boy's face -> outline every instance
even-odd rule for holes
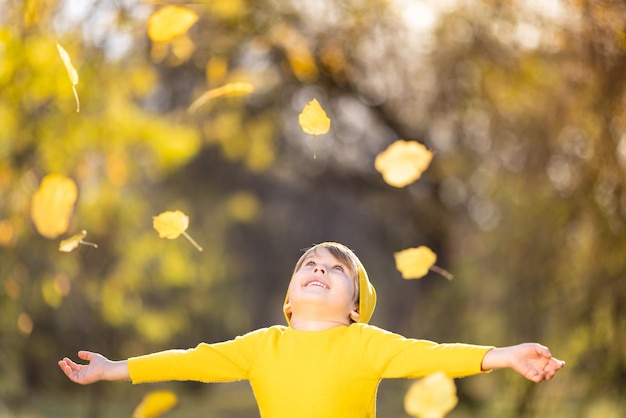
[[[319,307],[319,310],[307,310],[319,312],[320,320],[333,320],[350,323],[350,318],[356,321],[358,317],[358,308],[355,298],[355,274],[350,267],[334,257],[328,249],[319,247],[306,254],[300,267],[293,275],[289,288],[289,303],[291,312],[297,312],[306,307]]]

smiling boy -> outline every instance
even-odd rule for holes
[[[87,365],[78,364],[67,358],[59,361],[59,366],[72,381],[83,384],[104,380],[131,380],[136,383],[176,380],[192,380],[205,382],[250,381],[262,417],[284,418],[331,417],[354,418],[375,417],[377,384],[384,378],[419,378],[441,370],[451,377],[463,377],[498,368],[511,368],[534,382],[551,379],[565,363],[552,357],[547,348],[535,343],[528,343],[502,348],[464,344],[440,344],[425,340],[411,339],[367,324],[375,308],[376,293],[361,262],[350,249],[338,243],[327,242],[314,246],[305,252],[295,266],[285,300],[284,311],[288,326],[278,325],[253,331],[228,341],[212,344],[202,343],[189,350],[172,350],[131,358],[125,361],[112,361],[97,353],[80,351],[79,358],[89,361]]]

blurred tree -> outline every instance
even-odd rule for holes
[[[626,282],[626,206],[625,5],[610,0],[522,2],[477,0],[470,3],[386,0],[293,2],[289,0],[173,2],[195,12],[199,20],[183,34],[157,43],[147,36],[148,17],[163,5],[124,1],[4,0],[0,28],[0,406],[17,410],[35,395],[49,391],[64,379],[53,366],[56,360],[81,348],[96,349],[112,357],[125,357],[158,349],[223,339],[248,330],[282,321],[281,306],[290,272],[302,248],[323,240],[340,240],[355,249],[365,263],[382,297],[373,323],[413,336],[501,345],[532,339],[546,344],[568,363],[568,370],[548,385],[535,386],[507,373],[457,381],[461,403],[449,416],[568,416],[621,416],[626,409],[618,391],[626,377]],[[79,194],[68,235],[84,229],[99,248],[82,247],[69,254],[58,252],[58,242],[39,237],[29,217],[30,201],[42,178],[51,172],[66,175],[78,184]],[[398,138],[420,140],[436,153],[430,168],[417,183],[398,190],[385,184],[372,165],[377,154]],[[433,275],[414,283],[402,281],[393,263],[393,252],[421,244],[431,247],[456,278],[450,283]],[[177,208],[190,215],[190,232],[204,248],[202,254],[186,243],[159,239],[152,227],[152,215]],[[317,138],[317,158],[313,160],[312,140],[298,126],[297,115],[312,98],[317,98],[332,120],[330,133]],[[189,106],[206,91],[231,82],[251,82],[256,90],[250,95],[215,98],[189,112]],[[81,77],[76,87],[82,106],[77,114],[70,81],[55,44],[62,43]],[[402,383],[381,386],[381,400],[409,387]],[[390,407],[381,401],[380,414],[402,415],[401,401]]]

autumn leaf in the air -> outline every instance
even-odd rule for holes
[[[81,244],[97,248],[97,244],[82,240],[86,237],[87,233],[84,229],[79,233],[74,235],[67,239],[61,241],[59,247],[59,251],[64,252],[70,252],[77,248]]]
[[[141,402],[135,409],[131,418],[154,418],[160,416],[174,407],[177,403],[177,397],[173,392],[166,390],[156,390],[145,395]]]
[[[168,5],[151,14],[148,20],[148,36],[155,42],[166,42],[171,40],[186,33],[191,26],[198,20],[198,15],[192,10],[182,6]]]
[[[232,82],[234,83],[229,83],[220,87],[209,90],[204,93],[193,102],[189,107],[188,111],[193,112],[210,100],[214,98],[249,94],[254,91],[254,87],[251,83],[245,82]]]
[[[420,247],[407,249],[394,253],[396,268],[401,272],[403,279],[418,279],[423,277],[431,270],[440,274],[450,280],[453,278],[451,274],[445,270],[435,265],[437,258],[436,254],[429,248],[424,246],[418,246]]]
[[[31,218],[38,232],[43,236],[50,239],[54,239],[67,231],[74,204],[77,198],[77,187],[73,180],[62,175],[56,174],[51,174],[44,177],[38,189],[33,195],[31,203]]]
[[[153,228],[159,233],[159,237],[169,239],[176,239],[182,234],[194,247],[200,251],[203,250],[191,236],[186,231],[189,225],[189,220],[188,216],[178,209],[174,211],[167,211],[162,213],[157,216],[153,217]]]
[[[400,188],[408,185],[420,178],[422,174],[428,167],[433,157],[433,153],[423,145],[415,141],[411,141],[397,140],[375,158],[375,167],[382,175],[385,182],[392,186]]]
[[[316,158],[316,139],[317,135],[321,135],[327,133],[330,128],[330,120],[318,101],[314,98],[308,103],[304,107],[298,118],[298,121],[304,133],[310,134],[314,136],[314,154],[313,158]]]
[[[442,372],[436,372],[417,381],[411,385],[405,396],[404,403],[405,411],[411,416],[421,418],[442,418],[456,406],[458,402],[454,381]]]
[[[78,96],[76,89],[79,79],[78,73],[72,64],[71,60],[68,53],[66,51],[58,42],[56,45],[60,56],[64,64],[71,82],[73,91],[77,106],[76,111],[79,112],[80,110],[80,104]]]

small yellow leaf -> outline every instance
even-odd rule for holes
[[[208,101],[214,98],[249,94],[254,91],[254,87],[251,83],[245,82],[232,82],[234,83],[229,83],[220,87],[209,90],[204,93],[193,102],[189,107],[188,111],[193,112]]]
[[[190,218],[181,211],[177,210],[175,211],[166,211],[153,218],[153,226],[158,233],[160,238],[175,239],[179,237],[188,227]]]
[[[157,216],[153,217],[153,226],[161,238],[174,239],[178,238],[181,234],[193,245],[200,251],[203,249],[185,232],[189,225],[189,217],[180,210],[175,211],[167,211],[162,213]]]
[[[72,85],[72,89],[74,94],[77,106],[77,112],[81,111],[80,110],[80,104],[76,89],[76,85],[77,85],[79,81],[79,77],[77,72],[71,62],[69,55],[63,47],[58,43],[56,45],[60,56],[65,66],[70,80]]]
[[[400,188],[408,185],[420,178],[422,174],[428,167],[433,157],[433,153],[423,145],[415,141],[411,141],[397,140],[375,158],[375,167],[382,175],[386,183],[392,186]]]
[[[437,257],[435,253],[427,247],[423,246],[418,246],[420,247],[406,249],[402,251],[394,253],[394,256],[397,269],[401,272],[403,279],[418,279],[426,275],[436,261]]]
[[[166,42],[186,33],[191,26],[198,20],[198,15],[191,9],[181,6],[168,5],[151,14],[148,20],[148,36],[155,42]]]
[[[330,127],[330,120],[318,101],[314,98],[308,103],[304,107],[298,118],[298,121],[303,131],[308,134],[319,135],[327,133]]]
[[[327,133],[329,131],[331,122],[326,113],[318,101],[314,98],[308,103],[304,107],[298,118],[299,124],[304,133],[310,134],[314,135],[314,158],[316,158],[316,136]]]
[[[135,409],[131,418],[154,418],[159,416],[173,408],[177,403],[177,397],[173,392],[165,390],[160,390],[151,392],[144,396],[144,397],[140,403]]]
[[[404,403],[405,411],[411,416],[421,418],[442,418],[456,406],[458,402],[454,381],[442,372],[437,372],[428,376],[413,383],[405,395]]]
[[[64,252],[70,252],[77,248],[80,244],[92,246],[97,248],[97,245],[83,240],[88,233],[84,230],[77,234],[76,234],[65,240],[61,240],[59,247],[59,251]]]
[[[55,174],[51,174],[44,177],[38,189],[32,197],[31,206],[31,218],[38,232],[46,238],[53,239],[66,232],[69,225],[70,218],[77,195],[77,187],[73,180],[61,175]]]

